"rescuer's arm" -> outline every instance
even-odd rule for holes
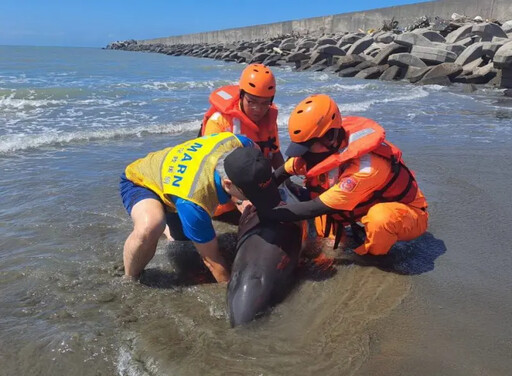
[[[216,237],[210,241],[206,243],[199,243],[193,242],[202,259],[204,263],[212,273],[217,282],[226,282],[229,280],[230,276],[226,263],[219,251],[219,247],[218,242]]]
[[[336,210],[329,207],[322,202],[319,198],[315,198],[315,199],[303,202],[293,203],[288,204],[275,207],[269,210],[258,210],[258,215],[261,221],[291,222],[312,218],[325,214],[330,214],[336,212]]]
[[[208,135],[218,133],[231,131],[231,127],[229,122],[220,112],[216,112],[209,118],[205,126],[204,125],[204,130],[203,135]]]
[[[278,150],[277,152],[273,153],[272,157],[271,164],[274,170],[276,170],[280,167],[284,165],[285,162],[281,152]]]

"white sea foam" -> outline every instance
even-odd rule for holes
[[[385,103],[407,101],[412,101],[416,99],[426,97],[430,95],[428,91],[422,88],[416,88],[408,93],[403,95],[397,96],[393,96],[390,94],[384,97],[376,99],[354,103],[339,103],[340,110],[344,113],[350,113],[366,111],[376,104]]]
[[[143,88],[153,90],[182,90],[202,88],[214,89],[215,88],[227,85],[234,85],[238,83],[236,81],[218,80],[212,80],[208,81],[190,81],[178,82],[172,81],[168,82],[154,81],[156,82],[147,83],[142,85]]]
[[[56,106],[68,103],[63,100],[39,99],[20,98],[16,98],[14,93],[8,96],[0,97],[0,108],[4,108],[8,110],[17,110],[35,108],[52,106]]]
[[[2,136],[0,143],[0,154],[5,154],[28,149],[36,149],[42,147],[91,141],[112,139],[132,136],[141,137],[146,134],[178,134],[183,132],[196,130],[198,127],[198,120],[189,122],[174,124],[167,124],[132,127],[106,128],[86,131],[60,132],[53,130],[48,131],[44,133],[32,134],[23,133],[15,134],[9,134]]]
[[[327,85],[315,86],[306,86],[299,89],[293,92],[300,93],[308,94],[319,93],[326,93],[330,94],[341,93],[349,91],[354,92],[371,89],[377,87],[377,85],[372,83],[358,84],[351,85],[335,83],[328,83]]]

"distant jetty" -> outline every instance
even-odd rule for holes
[[[193,56],[245,63],[261,63],[271,66],[292,65],[296,70],[325,71],[344,77],[389,80],[406,80],[412,83],[447,85],[454,83],[468,84],[470,91],[480,85],[509,89],[504,91],[506,95],[511,95],[512,83],[512,14],[509,20],[490,19],[480,15],[470,16],[455,12],[448,17],[420,15],[408,24],[402,25],[393,17],[386,19],[379,17],[380,24],[368,28],[349,31],[326,32],[326,28],[317,30],[295,28],[289,33],[252,40],[241,40],[229,42],[172,43],[186,36],[164,38],[142,41],[130,40],[110,43],[106,48],[119,50],[153,52],[176,56]],[[474,1],[448,1],[422,4],[460,5],[463,10]],[[412,11],[412,6],[383,8],[388,15],[394,9],[407,8]],[[484,15],[493,14],[496,10],[488,7]],[[225,35],[216,39],[227,39]],[[367,21],[361,23],[368,26]],[[331,25],[330,30],[336,29]]]

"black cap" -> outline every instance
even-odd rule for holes
[[[224,162],[225,171],[229,179],[238,187],[257,209],[267,209],[272,208],[278,205],[281,199],[276,183],[273,179],[272,168],[269,160],[265,158],[261,151],[255,148],[247,147],[243,148],[238,148],[232,151],[226,158]]]
[[[301,156],[306,153],[309,149],[309,147],[316,141],[313,139],[305,142],[299,143],[291,142],[286,151],[285,154],[290,157],[296,157]]]

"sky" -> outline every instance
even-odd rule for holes
[[[64,46],[87,47],[104,47],[109,43],[117,40],[138,39],[146,39],[263,24],[365,10],[421,2],[426,0],[359,0],[355,1],[339,0],[278,0],[274,1],[218,0],[178,1],[172,0],[29,0],[0,0],[0,45]]]

